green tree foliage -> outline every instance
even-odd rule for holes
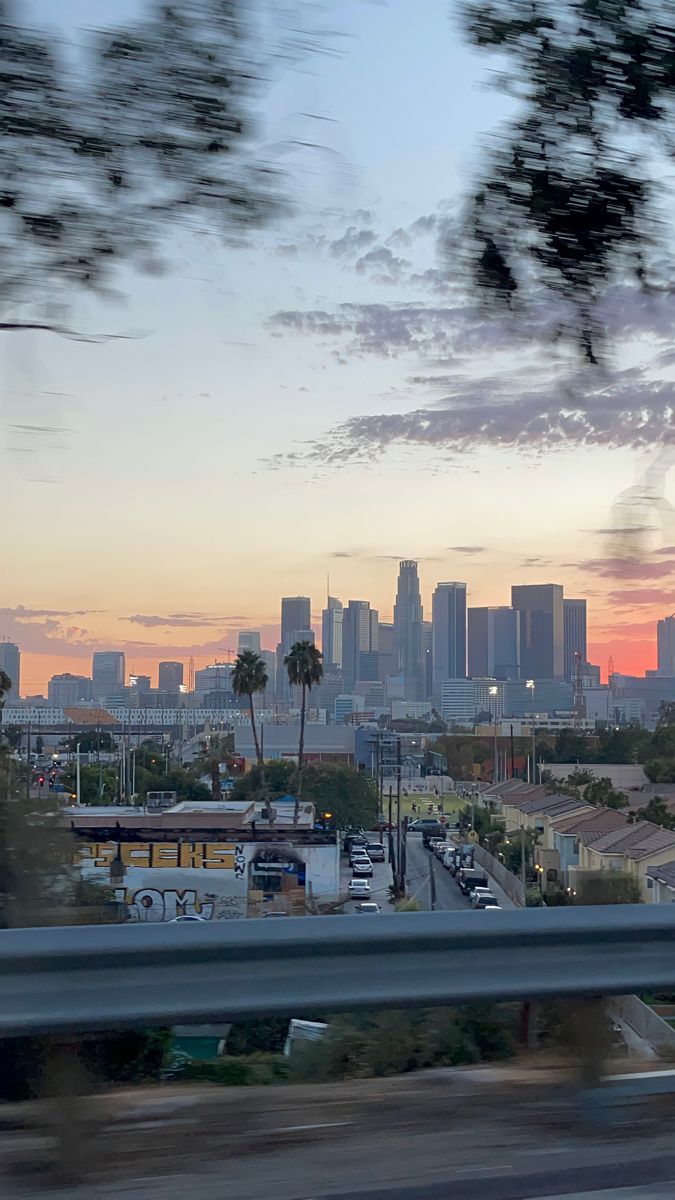
[[[3,222],[0,281],[4,298],[20,302],[72,295],[73,288],[101,291],[108,287],[114,270],[128,264],[157,271],[162,243],[172,243],[178,226],[229,239],[266,221],[281,207],[281,174],[256,158],[254,113],[262,81],[273,77],[275,60],[288,62],[314,46],[299,25],[293,5],[272,4],[264,27],[252,20],[245,0],[184,0],[178,5],[146,0],[137,16],[75,44],[62,46],[50,28],[21,25],[23,7],[10,0],[0,0],[0,16],[5,82],[1,103],[3,127],[13,134],[0,142]],[[3,320],[0,328],[60,328],[49,321]]]
[[[408,1011],[395,1010],[338,1017],[329,1020],[329,1029],[322,1041],[306,1044],[290,1061],[295,1078],[314,1080],[387,1076],[438,1066],[505,1059],[515,1051],[516,1025],[514,1009],[476,1004],[467,1009],[440,1008]]]
[[[247,1055],[261,1052],[270,1053],[282,1053],[288,1031],[288,1018],[249,1018],[236,1021],[231,1025],[226,1042],[227,1053],[231,1055]]]
[[[256,764],[242,776],[236,779],[231,795],[234,800],[261,799],[264,785],[265,795],[271,798],[293,794],[297,780],[297,769],[294,763],[283,760],[272,760],[264,763],[264,778],[260,766]]]
[[[377,821],[378,805],[377,789],[374,781],[348,765],[311,763],[305,766],[303,773],[303,798],[314,803],[319,820],[327,811],[332,814],[329,823],[332,828],[343,829],[354,826],[372,830]]]
[[[596,362],[600,331],[595,309],[597,301],[614,279],[628,276],[645,291],[655,282],[657,248],[662,231],[658,201],[660,175],[654,156],[672,153],[672,137],[668,127],[675,91],[675,6],[671,0],[493,0],[487,4],[468,0],[464,5],[465,28],[473,45],[498,52],[505,70],[501,77],[505,90],[518,98],[516,115],[502,132],[472,199],[471,220],[476,281],[484,291],[512,307],[548,292],[561,308],[558,333],[571,335],[590,362]]]
[[[248,698],[250,720],[258,764],[262,767],[263,762],[256,724],[253,698],[255,694],[264,692],[268,683],[268,677],[264,660],[260,655],[251,650],[242,650],[236,657],[231,678],[231,686],[235,695]]]
[[[309,641],[298,641],[293,644],[284,659],[284,664],[287,670],[290,685],[301,688],[301,700],[300,723],[298,753],[298,770],[301,776],[304,760],[304,743],[307,693],[312,687],[320,682],[323,675],[322,653]]]
[[[675,814],[668,808],[666,803],[663,798],[659,796],[654,796],[644,808],[638,810],[637,817],[642,820],[651,822],[663,828],[671,830],[675,829]]]
[[[595,780],[584,789],[583,798],[588,804],[605,807],[617,810],[627,807],[629,802],[626,794],[614,788],[609,778],[602,777]]]
[[[68,752],[76,754],[78,743],[81,755],[92,753],[112,753],[115,749],[115,742],[110,732],[94,729],[79,732],[64,740],[64,745]]]
[[[585,873],[579,877],[574,904],[591,905],[641,903],[642,899],[640,884],[637,878],[625,872],[612,870]]]

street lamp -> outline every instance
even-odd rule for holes
[[[493,701],[494,737],[494,749],[493,772],[493,783],[498,783],[498,754],[497,731],[497,706],[498,686],[491,686],[489,689],[489,694]]]
[[[526,681],[526,687],[530,690],[532,707],[531,722],[532,748],[531,769],[530,782],[536,785],[536,751],[535,728],[534,694],[535,688],[535,681],[531,679]]]

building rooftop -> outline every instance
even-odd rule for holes
[[[562,794],[549,794],[539,798],[528,800],[513,806],[526,815],[549,815],[560,812],[560,814],[585,808],[584,802]]]
[[[584,836],[588,834],[592,839],[626,826],[628,819],[616,810],[587,806],[573,815],[566,815],[562,820],[556,820],[553,824],[553,831],[565,835]]]
[[[621,855],[637,861],[654,853],[659,853],[671,846],[675,849],[675,832],[663,829],[650,822],[639,822],[603,835],[587,843],[592,852]]]
[[[669,887],[675,889],[675,858],[664,864],[647,868],[647,875],[652,878],[664,883]]]

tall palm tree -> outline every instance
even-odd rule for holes
[[[232,690],[238,697],[247,696],[249,703],[249,713],[258,765],[263,771],[263,759],[256,724],[253,698],[254,694],[264,692],[268,683],[268,676],[265,663],[261,656],[253,650],[246,649],[239,652],[235,661],[231,677],[231,684]]]
[[[304,757],[304,741],[307,693],[313,685],[319,683],[323,675],[323,654],[310,641],[300,641],[293,644],[284,659],[284,664],[287,670],[290,686],[301,686],[301,706],[298,760],[298,781],[294,820],[297,823],[302,781],[302,772]]]

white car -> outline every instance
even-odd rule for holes
[[[469,892],[469,897],[472,907],[476,907],[479,900],[485,896],[493,896],[492,889],[488,887],[478,887]]]
[[[380,914],[380,907],[376,902],[366,901],[361,901],[355,905],[355,913],[372,914]]]
[[[355,876],[373,876],[373,865],[371,860],[367,857],[363,858],[359,857],[354,860],[352,864],[352,871]]]
[[[350,895],[361,897],[370,897],[370,884],[367,879],[361,878],[354,878],[349,882],[348,889]]]
[[[365,847],[354,847],[349,857],[350,865],[352,865],[355,861],[366,858],[369,859],[369,855]]]

